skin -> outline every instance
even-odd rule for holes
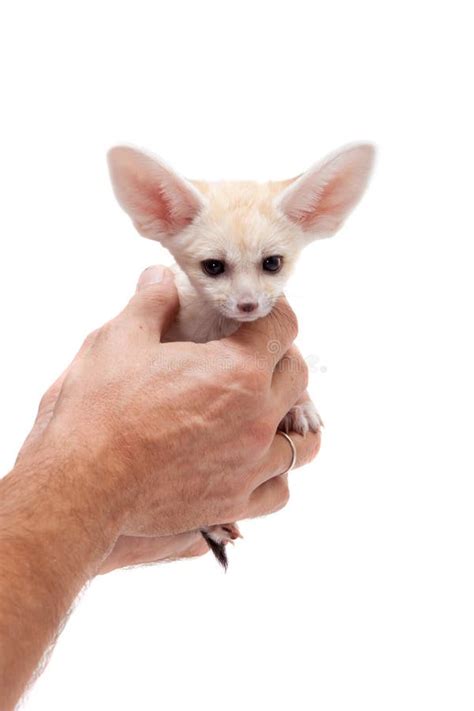
[[[230,338],[204,344],[159,342],[177,313],[178,301],[171,272],[158,266],[143,273],[135,295],[120,315],[88,337],[71,365],[43,397],[34,426],[21,451],[14,468],[0,483],[0,709],[13,709],[56,638],[78,593],[95,575],[125,566],[200,555],[208,550],[197,528],[267,514],[282,508],[288,499],[287,469],[292,456],[287,442],[275,432],[280,419],[304,392],[307,382],[307,368],[292,343],[296,334],[296,319],[284,300],[266,319],[243,326]],[[310,434],[305,438],[294,434],[298,467],[314,459],[320,445],[319,434]],[[269,341],[282,344],[277,356],[267,346]]]

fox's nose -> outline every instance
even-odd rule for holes
[[[238,304],[238,309],[242,312],[246,313],[250,313],[256,310],[258,305],[257,303],[253,302],[243,302]]]

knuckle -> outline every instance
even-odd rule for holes
[[[225,371],[228,375],[229,379],[245,382],[249,375],[253,369],[251,359],[246,351],[242,348],[233,344],[229,344],[224,342],[212,342],[206,345],[213,349],[215,358],[225,366]]]
[[[309,381],[309,369],[307,364],[301,353],[296,347],[292,346],[289,351],[279,364],[280,369],[284,371],[287,370],[297,379],[299,385],[305,390]]]
[[[256,392],[260,393],[266,389],[268,385],[268,378],[263,368],[259,367],[258,363],[254,357],[243,351],[233,349],[225,352],[226,364],[226,369],[229,381],[234,385],[237,384],[241,393],[245,396],[255,398]]]
[[[146,311],[150,310],[151,312],[155,313],[168,307],[170,300],[169,294],[166,290],[161,288],[161,285],[150,285],[141,291],[134,297],[135,303],[140,311],[144,307]]]
[[[321,445],[321,437],[320,432],[317,432],[311,439],[311,443],[309,455],[310,459],[310,461],[314,460],[317,455],[319,452]]]
[[[45,409],[47,406],[48,408],[51,398],[51,389],[50,387],[43,395],[40,400],[38,408],[38,413]]]
[[[298,324],[296,316],[294,312],[289,305],[286,299],[281,299],[274,309],[274,312],[276,317],[289,337],[291,341],[295,340],[298,334]]]
[[[170,295],[165,289],[158,287],[150,287],[145,294],[144,293],[145,298],[150,304],[158,309],[163,309],[169,306],[170,302]]]
[[[231,521],[235,521],[244,517],[244,513],[246,509],[246,503],[248,499],[248,492],[244,490],[244,485],[242,481],[238,485],[232,486],[228,492],[227,501],[224,505],[221,505],[220,520]]]
[[[275,433],[273,424],[265,420],[258,420],[251,423],[249,430],[250,436],[253,442],[255,450],[258,451],[265,450],[274,438]]]
[[[276,512],[284,508],[288,504],[290,497],[290,492],[287,478],[286,474],[275,478],[272,483],[273,483],[273,500],[272,513]]]
[[[95,333],[94,342],[98,343],[106,341],[110,338],[113,332],[116,327],[116,322],[117,324],[118,317],[106,323],[98,329]]]
[[[279,504],[280,504],[279,508],[283,508],[288,504],[290,497],[290,493],[289,486],[287,480],[280,477],[279,483],[280,487],[279,496]]]
[[[84,351],[89,349],[95,342],[98,337],[99,334],[101,329],[97,329],[92,332],[88,334],[83,343],[81,349],[82,350]]]
[[[261,508],[260,515],[276,513],[278,511],[282,509],[288,504],[290,497],[290,493],[286,475],[275,477],[275,478],[263,485],[263,486],[267,487],[267,492],[266,501]]]
[[[298,461],[298,467],[309,463],[313,461],[317,455],[320,449],[321,443],[321,436],[320,431],[316,433],[310,433],[306,434],[304,451],[299,454]]]
[[[304,391],[307,387],[309,382],[309,369],[307,364],[302,355],[298,352],[297,363],[297,370],[301,377],[301,381]]]

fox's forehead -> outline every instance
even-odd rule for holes
[[[207,197],[211,210],[243,209],[260,211],[268,215],[273,213],[273,201],[277,194],[293,181],[269,181],[265,182],[247,181],[220,181],[216,182],[192,181],[196,188]]]
[[[206,197],[206,206],[200,221],[199,235],[193,245],[194,249],[200,251],[216,250],[216,256],[225,255],[230,259],[252,261],[264,255],[279,253],[288,238],[274,204],[274,199],[284,187],[286,183],[274,182],[259,183],[250,181],[203,182],[193,181],[194,186]]]

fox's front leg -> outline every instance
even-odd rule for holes
[[[284,417],[280,423],[279,429],[287,433],[295,432],[304,436],[308,431],[317,432],[322,428],[323,422],[316,408],[310,398],[308,393],[306,392]]]

